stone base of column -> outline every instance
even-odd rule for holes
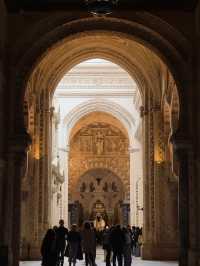
[[[178,260],[179,254],[179,248],[176,246],[171,246],[162,244],[158,245],[148,244],[143,244],[141,251],[141,255],[142,259],[147,260],[168,260]]]
[[[25,247],[22,251],[20,259],[22,261],[37,260],[35,261],[40,260],[41,260],[41,254],[40,247],[30,247],[30,250],[29,247],[26,248]]]
[[[8,260],[9,262],[8,255],[8,247],[6,246],[0,246],[0,265],[4,266],[8,266]]]
[[[189,249],[188,252],[188,265],[200,265],[200,256],[199,258],[200,250],[198,249]]]

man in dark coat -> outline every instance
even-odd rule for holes
[[[57,257],[57,265],[59,266],[59,263],[62,266],[63,266],[64,262],[64,254],[66,246],[66,242],[68,234],[68,229],[64,227],[64,221],[62,218],[59,222],[59,226],[56,231],[56,241]]]
[[[120,226],[121,225],[117,225],[111,230],[110,237],[110,241],[113,253],[113,266],[116,266],[116,259],[117,257],[118,265],[118,266],[122,266],[122,260],[123,248],[125,244],[125,237],[123,232]]]

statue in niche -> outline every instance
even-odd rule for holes
[[[103,190],[104,192],[108,192],[108,183],[106,181],[103,187]]]
[[[105,227],[106,224],[104,219],[103,219],[101,214],[99,213],[96,214],[96,219],[94,221],[94,227],[95,227],[97,231],[102,231]]]
[[[90,138],[89,140],[87,136],[82,136],[80,139],[80,150],[83,152],[89,152],[90,150]]]
[[[93,182],[91,182],[89,186],[89,190],[90,192],[94,192],[95,191],[95,187]]]
[[[112,152],[118,151],[117,150],[117,143],[116,139],[113,139],[111,142],[112,148]]]
[[[98,130],[100,131],[97,131],[95,139],[96,149],[97,156],[98,155],[102,155],[104,150],[104,136],[102,132],[103,131]]]
[[[119,142],[119,151],[121,152],[125,152],[126,144],[124,140],[122,139],[120,139]]]
[[[80,190],[80,192],[85,192],[86,190],[86,185],[84,181],[81,185]]]
[[[105,143],[105,147],[107,152],[112,152],[112,149],[111,138],[107,137]]]
[[[115,182],[112,182],[111,187],[111,188],[113,192],[117,192],[118,190]]]

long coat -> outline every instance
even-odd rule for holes
[[[43,240],[41,248],[42,262],[42,266],[55,266],[56,264],[57,255],[56,250],[56,234],[54,230],[53,229],[49,229],[46,234]]]
[[[94,250],[96,250],[96,238],[95,233],[93,229],[83,229],[81,236],[82,236],[82,240],[83,252],[88,253],[92,253],[95,257]]]

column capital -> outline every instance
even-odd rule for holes
[[[70,149],[70,145],[65,146],[67,147],[60,147],[59,150],[65,152],[65,153],[69,153]]]
[[[138,152],[141,150],[139,148],[135,148],[130,146],[129,148],[128,146],[128,148],[129,153],[133,153]]]
[[[161,108],[160,104],[156,103],[154,105],[149,108],[144,106],[140,106],[139,111],[140,109],[140,117],[143,118],[144,116],[149,114],[150,113],[161,112]]]

